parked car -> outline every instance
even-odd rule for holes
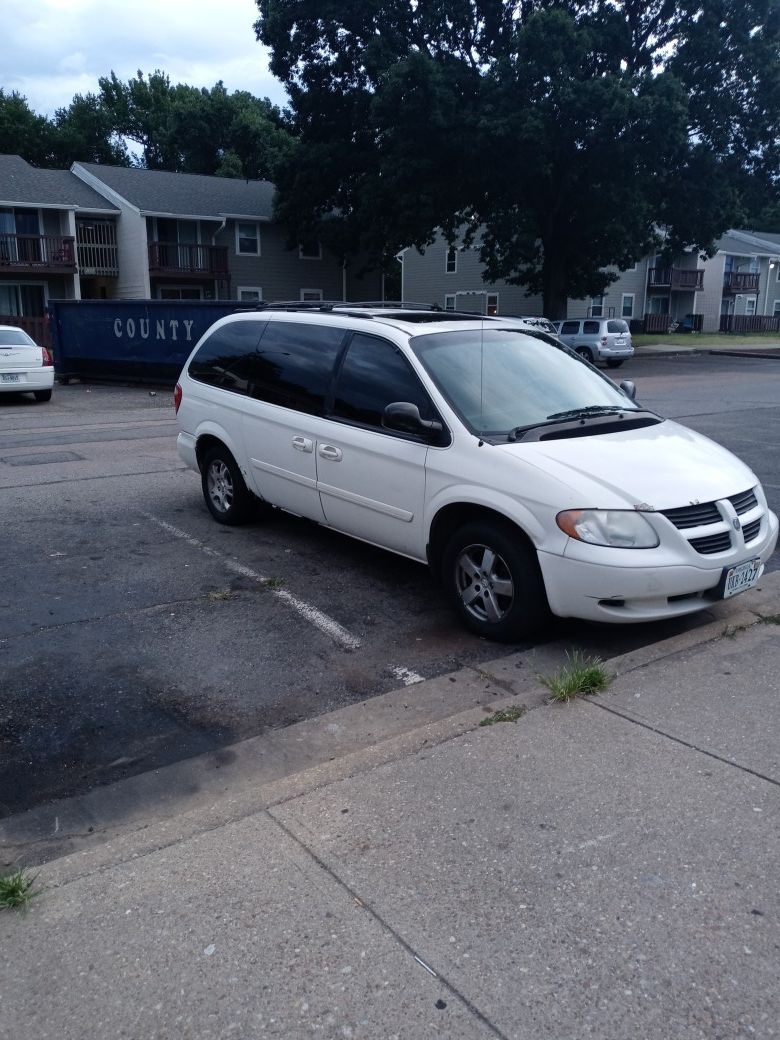
[[[0,392],[32,392],[36,400],[41,402],[50,400],[54,383],[54,370],[52,356],[46,347],[40,346],[23,330],[15,326],[0,325]]]
[[[609,367],[616,368],[622,365],[623,361],[633,356],[634,352],[631,335],[628,323],[623,318],[606,318],[601,317],[560,321],[554,323],[556,331],[563,343],[591,362],[605,361]]]
[[[508,320],[425,312],[290,308],[237,313],[219,320],[201,339],[186,362],[175,391],[179,455],[200,477],[206,506],[219,523],[238,524],[271,505],[431,566],[465,625],[488,639],[516,640],[540,628],[549,614],[602,621],[638,622],[684,615],[754,586],[777,542],[778,522],[754,473],[737,458],[710,440],[637,404],[629,382],[620,386],[539,331],[532,334]]]

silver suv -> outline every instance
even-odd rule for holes
[[[634,351],[629,326],[623,318],[591,318],[560,321],[554,323],[559,337],[564,344],[591,362],[605,361],[609,367],[617,368],[627,359],[633,357]]]

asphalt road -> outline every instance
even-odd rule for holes
[[[205,510],[196,475],[184,469],[175,452],[175,424],[169,391],[73,384],[56,388],[52,402],[40,405],[24,398],[0,397],[0,515],[3,567],[0,597],[0,816],[205,751],[227,750],[234,741],[414,682],[496,657],[502,650],[461,630],[423,567],[282,514],[250,528],[228,529],[215,524]],[[615,375],[636,380],[641,402],[718,440],[741,456],[761,477],[773,509],[780,512],[780,363],[776,360],[698,357],[636,360]],[[548,632],[548,641],[608,657],[701,623],[700,616],[678,622],[621,628],[559,621]],[[537,650],[528,645],[530,668]]]

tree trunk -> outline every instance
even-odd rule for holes
[[[544,316],[551,320],[561,320],[567,318],[567,285],[565,264],[562,258],[555,256],[555,251],[545,248],[542,273],[543,285],[543,296]]]

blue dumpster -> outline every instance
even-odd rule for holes
[[[83,300],[50,300],[48,306],[56,373],[60,382],[68,382],[71,378],[144,382],[159,384],[174,383],[186,359],[201,336],[218,319],[246,306],[233,301]]]

